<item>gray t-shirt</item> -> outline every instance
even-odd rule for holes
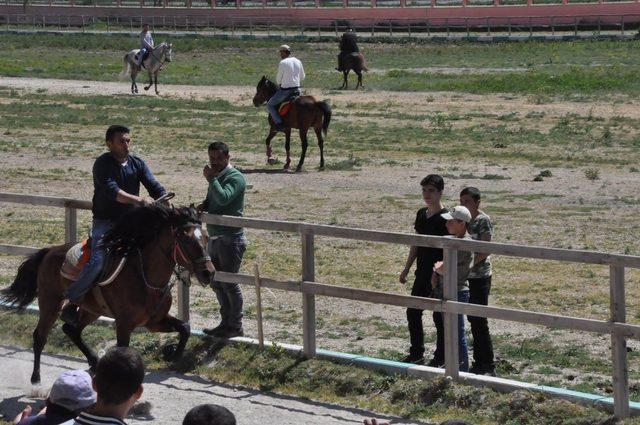
[[[467,291],[469,290],[468,278],[473,262],[473,253],[468,251],[457,251],[457,288],[458,292]],[[432,298],[443,298],[443,276],[438,274],[438,283],[432,294]],[[471,239],[469,235],[465,235],[462,239]]]
[[[477,240],[481,240],[482,236],[486,235],[493,236],[493,226],[489,216],[480,210],[479,215],[469,223],[469,233],[472,239]],[[479,263],[473,266],[468,276],[470,279],[477,278],[484,278],[492,276],[492,268],[489,256]]]

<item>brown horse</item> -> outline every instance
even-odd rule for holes
[[[291,102],[290,110],[283,118],[285,138],[286,162],[283,168],[288,169],[290,165],[290,138],[291,128],[299,129],[300,138],[302,143],[302,150],[300,159],[295,171],[300,173],[305,158],[308,145],[307,134],[309,128],[313,127],[317,137],[321,157],[320,162],[320,169],[324,170],[324,163],[323,148],[324,142],[322,134],[326,136],[332,114],[330,106],[324,101],[317,101],[313,96],[300,96]],[[257,107],[266,103],[277,92],[277,86],[264,75],[257,85],[257,90],[252,103]],[[269,164],[273,161],[270,142],[277,133],[272,119],[269,115],[270,130],[266,140],[266,152]]]
[[[97,299],[93,291],[86,294],[80,305],[79,317],[75,325],[65,323],[62,329],[84,354],[92,368],[96,365],[98,358],[91,348],[82,340],[81,331],[101,315],[114,317],[118,346],[129,346],[131,334],[136,327],[145,327],[153,332],[179,332],[179,341],[176,347],[170,345],[164,353],[169,360],[181,356],[190,333],[190,325],[168,314],[172,302],[170,278],[177,262],[196,276],[201,283],[208,284],[215,270],[205,250],[206,244],[195,209],[191,207],[174,208],[156,204],[150,206],[136,208],[122,218],[103,238],[103,244],[110,254],[117,257],[122,253],[127,256],[124,266],[110,285],[101,287],[102,300]],[[64,302],[64,291],[71,281],[62,277],[60,271],[70,244],[42,248],[23,262],[12,285],[2,291],[2,297],[22,310],[37,296],[39,309],[39,321],[33,333],[34,353],[34,365],[31,382],[40,383],[40,357],[49,333],[58,317]]]
[[[364,88],[362,81],[362,71],[368,71],[364,57],[361,53],[355,52],[339,55],[339,68],[336,68],[343,72],[343,84],[339,89],[347,89],[348,83],[348,75],[351,69],[358,75],[358,81],[356,86],[356,90],[360,87]]]

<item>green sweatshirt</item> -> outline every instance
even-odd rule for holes
[[[206,198],[204,202],[204,206],[206,211],[211,214],[236,216],[243,217],[244,196],[246,185],[245,179],[241,172],[234,168],[228,168],[217,177],[210,179]],[[231,227],[207,224],[207,228],[209,235],[213,236],[242,234],[244,229],[236,227]]]

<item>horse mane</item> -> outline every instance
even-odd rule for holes
[[[179,227],[187,225],[197,225],[201,224],[193,207],[182,207],[176,208],[159,204],[154,204],[147,206],[137,207],[128,212],[118,220],[113,228],[104,235],[102,243],[107,249],[122,250],[126,251],[132,248],[142,248],[157,238],[164,228],[171,226],[174,227]]]

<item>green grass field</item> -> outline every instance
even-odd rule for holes
[[[304,173],[297,175],[276,173],[282,165],[282,137],[272,143],[281,163],[270,167],[264,164],[265,111],[251,106],[252,87],[261,74],[275,72],[277,41],[239,41],[182,38],[175,41],[175,58],[162,74],[161,83],[246,86],[240,97],[129,96],[127,82],[122,82],[122,95],[104,96],[91,89],[65,94],[0,86],[0,178],[6,191],[90,198],[90,161],[103,151],[102,139],[106,125],[122,121],[133,128],[134,150],[149,162],[161,181],[178,193],[177,203],[196,202],[205,192],[200,176],[206,145],[215,138],[231,144],[233,163],[247,171],[248,180],[256,187],[247,194],[246,216],[410,232],[421,199],[417,183],[424,174],[437,171],[446,178],[446,205],[454,205],[459,189],[472,184],[483,190],[483,208],[493,217],[499,242],[639,254],[637,215],[640,211],[640,103],[636,100],[640,57],[639,42],[608,42],[415,45],[366,44],[362,46],[372,69],[386,71],[365,76],[365,92],[338,92],[339,76],[332,72],[335,44],[294,44],[297,54],[303,58],[309,75],[306,84],[331,102],[334,114],[326,144],[327,172],[317,172],[318,151],[312,138]],[[611,391],[611,364],[607,337],[520,327],[493,321],[499,376],[609,395]],[[492,301],[496,305],[608,320],[608,268],[496,257]],[[58,36],[3,36],[0,40],[0,75],[117,81],[123,52],[137,43],[132,37]],[[318,346],[387,358],[401,359],[408,337],[403,310],[318,299]],[[395,282],[407,255],[405,247],[323,238],[316,242],[316,276],[320,282],[406,294],[408,289]],[[63,239],[63,211],[4,204],[0,210],[0,242],[36,246],[58,243]],[[294,280],[300,273],[299,240],[289,234],[252,231],[242,271],[250,273],[258,263],[264,276]],[[278,341],[300,343],[300,300],[284,293],[268,294],[265,310],[267,338]],[[214,305],[210,291],[193,286],[191,307],[195,326],[206,326]],[[640,274],[636,269],[627,271],[627,321],[640,324]],[[632,340],[629,361],[632,399],[640,399],[640,347]],[[17,258],[1,257],[0,287],[10,283],[18,264]],[[427,67],[474,68],[459,74],[406,71]],[[245,311],[250,333],[255,319],[255,302],[249,293]],[[421,418],[432,414],[412,405],[401,412]],[[507,73],[485,74],[483,68],[527,68]],[[572,423],[558,409],[548,423]],[[89,215],[80,213],[80,234],[87,232]],[[429,318],[425,318],[428,345],[433,343],[433,330]],[[296,161],[300,142],[293,136],[293,157]]]

